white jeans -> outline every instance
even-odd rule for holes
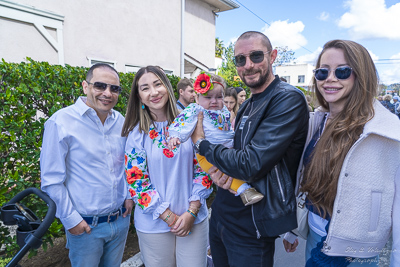
[[[191,234],[185,237],[176,237],[172,232],[154,234],[150,233],[145,233],[137,231],[139,241],[139,245],[144,263],[146,267],[157,267],[161,266],[166,267],[185,267],[189,266],[198,267],[205,267],[207,263],[208,228],[209,230],[207,217],[203,222],[193,225],[191,230]]]

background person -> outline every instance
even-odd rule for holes
[[[243,104],[243,103],[246,99],[246,91],[241,87],[234,87],[237,93],[238,98],[238,102],[239,106]]]
[[[379,266],[378,256],[392,233],[393,242],[391,266],[400,266],[400,187],[400,121],[375,100],[378,86],[377,71],[368,51],[358,43],[344,40],[334,40],[326,43],[317,61],[313,85],[318,101],[326,112],[316,111],[312,120],[309,135],[298,174],[301,192],[308,192],[306,205],[309,210],[308,218],[309,230],[306,248],[307,266]],[[288,242],[284,241],[285,246],[289,251],[293,248]]]
[[[383,101],[381,101],[381,104],[392,113],[395,114],[395,109],[394,104],[391,103],[392,97],[390,94],[385,94],[387,95],[383,96]]]
[[[208,161],[220,170],[210,174],[213,180],[220,188],[213,203],[210,224],[210,244],[215,266],[273,266],[273,258],[275,247],[275,240],[277,236],[296,227],[296,206],[294,192],[294,185],[298,165],[307,135],[308,111],[305,98],[301,91],[282,81],[272,73],[272,65],[277,56],[277,52],[272,46],[268,38],[263,33],[250,31],[241,35],[236,42],[234,51],[236,68],[241,80],[251,89],[252,97],[243,103],[237,114],[233,149],[229,149],[221,145],[215,145],[204,139],[202,127],[202,117],[200,112],[197,128],[191,137],[199,154],[205,156]],[[242,202],[228,190],[232,180],[222,173],[248,182],[265,196],[261,201],[251,206],[243,206]],[[217,170],[212,166],[211,172]]]
[[[238,96],[235,88],[231,87],[229,88],[227,88],[225,94],[224,99],[224,103],[225,105],[228,109],[231,114],[231,119],[232,128],[234,128],[234,122],[237,114],[238,108],[239,110]]]
[[[176,104],[172,87],[167,77],[159,67],[153,66],[147,66],[139,70],[136,74],[132,86],[122,136],[128,136],[125,151],[125,168],[130,192],[136,204],[134,219],[140,248],[146,267],[173,266],[206,266],[208,223],[208,212],[206,204],[206,200],[212,190],[210,177],[199,168],[194,158],[193,150],[191,142],[182,143],[179,147],[169,150],[166,141],[169,135],[169,126],[177,114]]]
[[[191,81],[187,78],[183,78],[178,82],[177,86],[178,94],[179,94],[179,98],[177,102],[177,106],[178,110],[182,110],[186,108],[189,104],[194,102],[195,96],[196,95]]]
[[[130,222],[130,216],[133,205],[125,180],[123,159],[126,138],[120,135],[124,119],[122,115],[113,109],[117,102],[121,88],[118,74],[115,69],[106,64],[96,64],[90,68],[82,85],[86,97],[79,97],[75,104],[57,111],[54,115],[49,118],[45,125],[40,161],[41,169],[41,189],[48,194],[56,204],[57,208],[56,216],[60,219],[66,229],[67,245],[72,266],[113,266],[120,265]]]
[[[400,97],[398,96],[394,96],[393,98],[393,102],[395,113],[399,118],[400,116],[400,101],[399,103]]]

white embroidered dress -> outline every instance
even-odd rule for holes
[[[207,110],[195,103],[192,103],[183,110],[175,119],[169,128],[169,138],[177,137],[183,143],[191,136],[196,126],[199,112],[203,112],[204,117],[203,120],[203,127],[206,139],[213,144],[222,144],[229,148],[233,147],[233,143],[234,131],[231,129],[230,114],[229,110],[225,106],[220,110]]]
[[[166,141],[168,136],[168,121],[163,122],[155,122],[150,127],[148,134],[139,131],[138,125],[130,132],[126,141],[125,152],[125,169],[127,182],[129,186],[129,191],[136,204],[134,215],[135,228],[139,231],[145,233],[163,233],[171,231],[168,225],[158,217],[168,208],[177,215],[180,215],[187,211],[190,202],[199,200],[202,204],[194,224],[197,224],[208,218],[208,212],[206,200],[212,191],[212,182],[209,176],[202,170],[195,159],[191,142],[183,143],[171,151],[167,147]]]

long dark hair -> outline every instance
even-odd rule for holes
[[[338,181],[342,166],[347,153],[360,136],[363,131],[364,126],[374,115],[373,102],[377,93],[378,83],[378,75],[374,64],[367,50],[359,44],[352,41],[342,40],[333,40],[326,43],[317,61],[316,68],[320,68],[321,58],[326,50],[332,48],[341,49],[347,62],[352,69],[355,77],[354,85],[346,99],[343,110],[338,113],[326,127],[314,149],[310,163],[306,167],[304,177],[300,191],[308,192],[308,196],[314,205],[320,211],[321,215],[332,214],[334,201],[336,197]],[[320,105],[329,111],[329,106],[317,88],[317,83],[314,78],[312,86]]]
[[[230,87],[226,89],[225,96],[223,97],[227,97],[229,96],[234,98],[236,103],[235,104],[235,105],[232,110],[236,117],[237,113],[237,112],[239,108],[237,92],[235,88],[231,87]]]

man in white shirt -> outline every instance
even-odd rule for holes
[[[124,151],[126,138],[120,136],[125,117],[113,109],[117,102],[121,90],[119,76],[116,70],[107,64],[96,64],[90,68],[82,85],[86,97],[79,97],[75,104],[58,111],[49,118],[45,125],[40,162],[41,168],[41,187],[52,199],[56,203],[57,209],[56,215],[61,221],[66,229],[67,245],[72,266],[120,266],[130,222],[130,215],[133,207],[133,203],[125,180],[124,165]]]

